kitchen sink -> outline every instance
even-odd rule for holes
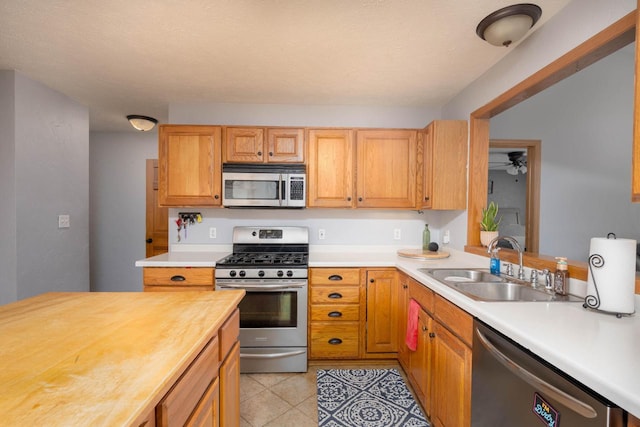
[[[545,302],[564,301],[580,302],[584,299],[570,295],[566,296],[557,295],[544,289],[534,288],[527,283],[508,276],[493,275],[487,269],[436,269],[420,268],[419,271],[428,275],[455,290],[477,301],[509,301],[532,302],[541,301]]]

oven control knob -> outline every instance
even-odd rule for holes
[[[265,273],[265,272],[261,270],[258,272],[258,276],[260,277],[264,277]]]
[[[230,278],[231,277],[235,277],[236,276],[236,272],[235,270],[231,270],[229,273]]]
[[[277,276],[279,277],[283,277],[284,273],[282,270],[280,270],[277,272]]]
[[[293,271],[289,270],[287,272],[287,276],[290,277],[294,276],[293,275]]]
[[[245,277],[246,273],[244,270],[242,270],[239,272],[239,276],[241,277]]]

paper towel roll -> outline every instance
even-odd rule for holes
[[[631,239],[597,238],[592,238],[590,244],[589,268],[588,272],[587,295],[584,303],[590,308],[617,314],[630,314],[635,312],[635,295],[636,241]]]

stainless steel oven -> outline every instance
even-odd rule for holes
[[[240,304],[240,346],[241,372],[307,372],[307,308],[308,286],[308,230],[303,227],[235,227],[233,234],[233,253],[216,263],[216,292],[231,289],[243,289],[247,292]]]

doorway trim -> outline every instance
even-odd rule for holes
[[[539,249],[540,188],[541,148],[541,140],[536,140],[493,139],[489,141],[489,148],[512,148],[515,150],[527,150],[527,167],[526,214],[525,239],[527,252],[534,253],[538,253]]]

